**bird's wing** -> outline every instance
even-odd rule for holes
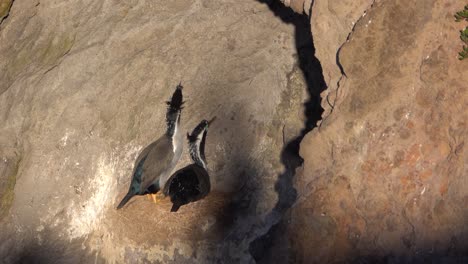
[[[209,193],[211,189],[210,178],[208,173],[203,167],[196,165],[195,165],[193,169],[195,172],[195,173],[197,176],[199,184],[198,183],[198,188],[200,192],[200,198],[204,197],[205,196]]]
[[[186,184],[186,179],[189,178],[193,178],[197,180],[196,176],[193,171],[192,166],[195,164],[191,164],[184,167],[178,170],[171,175],[168,179],[163,189],[163,192],[165,195],[169,195],[171,187],[172,188],[177,188],[181,187],[181,184]]]
[[[169,196],[169,188],[171,184],[178,176],[180,174],[184,172],[188,166],[187,166],[178,170],[171,175],[166,182],[162,189],[163,194],[167,196],[168,194]]]
[[[171,173],[167,171],[173,168],[170,168],[171,164],[174,154],[170,138],[166,136],[163,136],[155,142],[153,146],[149,151],[143,166],[143,171],[141,189],[143,191],[145,190],[158,179],[162,174],[167,173]]]
[[[165,185],[163,191],[165,195],[170,195],[176,192],[190,192],[190,200],[194,201],[199,199],[205,196],[209,193],[210,189],[210,181],[209,176],[206,170],[198,165],[194,164],[191,164],[175,172],[169,179]]]
[[[142,183],[143,166],[145,162],[149,152],[156,142],[154,142],[141,151],[135,162],[132,174],[132,178],[131,183],[129,189],[129,193],[137,194],[140,191],[141,181]]]
[[[134,176],[137,169],[138,166],[143,159],[146,158],[149,152],[154,146],[158,141],[156,141],[144,148],[138,156],[135,162],[133,172],[133,174]]]

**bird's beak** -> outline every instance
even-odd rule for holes
[[[216,117],[215,115],[214,117],[209,120],[208,122],[208,126],[209,126],[215,121]]]

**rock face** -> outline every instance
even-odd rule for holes
[[[345,1],[316,0],[269,0],[79,1],[0,1],[0,211],[0,259],[6,263],[251,263],[255,261],[263,263],[461,263],[468,263],[468,179],[466,146],[468,112],[467,103],[468,62],[456,60],[461,47],[457,31],[463,26],[454,22],[453,16],[464,4],[441,0]],[[170,204],[167,200],[155,205],[144,197],[136,197],[120,211],[114,209],[127,190],[134,161],[139,151],[160,136],[164,130],[165,102],[181,79],[184,85],[185,107],[182,114],[183,130],[191,130],[202,118],[218,117],[209,131],[206,150],[213,191],[206,199],[182,208],[175,214],[169,213]],[[310,36],[290,13],[279,11],[273,3],[282,4],[309,16],[317,57],[322,64],[323,78],[310,46]],[[323,121],[300,141],[321,111],[315,105],[324,79],[328,89],[322,93]],[[293,173],[298,163],[293,154],[299,144],[304,164]],[[177,168],[191,162],[185,153]]]
[[[468,261],[468,178],[466,149],[468,110],[467,100],[468,62],[457,60],[457,53],[462,47],[457,33],[464,25],[454,22],[453,14],[463,7],[463,3],[434,0],[388,1],[315,1],[312,8],[311,21],[317,56],[322,64],[324,77],[329,89],[322,94],[325,111],[320,127],[309,133],[302,142],[300,152],[305,164],[295,177],[298,199],[292,209],[288,229],[296,263],[427,263],[433,261],[440,263],[464,263]]]
[[[303,102],[307,96],[304,79],[298,66],[293,25],[283,23],[264,4],[248,0],[206,1],[41,1],[14,1],[8,16],[0,25],[0,139],[1,152],[0,179],[2,228],[0,234],[0,258],[7,263],[167,263],[248,262],[252,260],[248,250],[249,243],[280,217],[270,213],[278,200],[274,184],[284,169],[280,159],[283,143],[298,135],[303,127]],[[170,206],[167,201],[154,206],[146,197],[136,197],[119,212],[114,209],[127,190],[135,158],[139,151],[160,136],[164,130],[165,103],[180,80],[183,84],[186,103],[182,115],[183,130],[191,130],[202,118],[218,117],[208,133],[206,153],[214,191],[204,200],[183,208],[176,214],[169,213]],[[191,162],[186,154],[179,163],[179,168]]]
[[[3,19],[7,17],[9,13],[12,4],[12,0],[1,0],[0,3],[0,24],[3,20]]]

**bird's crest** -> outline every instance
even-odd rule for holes
[[[170,101],[165,102],[168,106],[169,110],[177,111],[182,109],[184,107],[182,107],[184,103],[183,101],[183,97],[182,93],[183,87],[181,83],[179,83],[176,88],[176,89],[173,94]]]
[[[204,120],[203,120],[193,129],[191,134],[187,133],[187,138],[189,142],[189,143],[193,143],[200,139],[199,136],[207,129],[209,124],[208,121]]]
[[[193,129],[191,134],[187,133],[187,138],[190,144],[194,142],[198,139],[201,134],[201,133],[205,132],[208,128],[213,122],[216,118],[216,116],[214,117],[208,121],[204,119]]]

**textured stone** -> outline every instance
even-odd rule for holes
[[[305,14],[309,15],[309,12],[312,6],[312,0],[280,0],[285,6],[289,7],[296,12],[300,14],[304,13]]]
[[[302,116],[306,85],[295,59],[299,31],[276,17],[290,22],[289,15],[272,14],[268,7],[254,1],[83,1],[67,2],[26,0],[15,2],[0,27],[0,188],[1,207],[0,256],[4,263],[251,263],[254,259],[264,263],[467,263],[468,177],[465,142],[467,134],[467,63],[456,59],[461,46],[458,36],[460,24],[453,21],[453,15],[463,4],[439,0],[377,1],[280,0],[298,13],[309,12],[317,57],[321,62],[328,89],[322,93],[323,121],[301,142],[301,154],[305,161],[294,177],[297,199],[280,223],[281,213],[290,206],[281,197],[278,178],[285,170],[280,160],[284,143],[300,135],[305,120]],[[181,79],[185,86],[186,106],[183,113],[183,130],[189,130],[201,119],[216,115],[218,119],[208,133],[207,158],[215,189],[207,198],[172,214],[167,200],[155,205],[144,197],[136,197],[121,211],[114,211],[115,204],[125,193],[137,152],[163,133],[164,102]],[[294,190],[286,189],[286,196],[296,196]],[[190,162],[185,155],[178,167]]]
[[[0,0],[0,25],[4,18],[8,16],[13,0]]]
[[[3,191],[3,179],[16,179],[13,202],[4,207],[10,212],[1,219],[0,256],[3,262],[78,263],[108,262],[123,263],[203,263],[220,261],[248,263],[252,259],[247,250],[250,242],[280,216],[265,219],[277,202],[274,184],[284,168],[279,158],[284,143],[299,134],[304,124],[302,109],[306,94],[305,83],[295,57],[294,27],[283,23],[263,4],[251,0],[201,1],[39,1],[14,1],[9,16],[2,22],[0,31],[0,154],[8,160],[7,169],[0,167]],[[184,86],[185,106],[182,115],[182,130],[191,130],[202,118],[218,117],[208,133],[206,153],[214,191],[206,199],[182,208],[178,214],[170,214],[167,201],[155,206],[145,197],[136,197],[123,210],[115,211],[116,204],[127,191],[134,160],[140,149],[159,137],[164,131],[165,103],[180,80]],[[178,167],[190,163],[186,151]]]
[[[325,0],[321,1],[313,1],[312,5],[311,24],[311,28],[314,39],[314,44],[316,51],[315,55],[320,61],[322,66],[324,79],[328,85],[327,90],[322,93],[322,97],[327,103],[322,104],[324,108],[323,122],[329,121],[330,114],[333,110],[332,106],[338,103],[340,99],[347,95],[340,95],[345,91],[338,89],[346,80],[346,76],[343,70],[340,62],[341,58],[340,53],[341,47],[345,44],[358,21],[366,19],[367,10],[371,7],[375,0],[347,0],[338,2],[332,1]]]
[[[312,26],[318,57],[322,64],[329,89],[324,94],[323,107],[327,109],[321,126],[307,135],[301,143],[301,156],[305,159],[304,166],[294,179],[299,197],[293,208],[289,230],[297,263],[331,263],[355,261],[359,263],[426,263],[430,260],[439,263],[465,263],[468,257],[468,228],[466,224],[468,217],[468,177],[466,148],[468,111],[467,98],[468,69],[466,61],[457,61],[457,52],[461,46],[457,36],[459,25],[453,21],[453,14],[462,7],[457,2],[413,0],[409,1],[378,1],[366,10],[365,16],[356,16],[356,12],[363,9],[336,3],[325,6],[327,1],[315,1],[312,16]],[[364,7],[370,5],[368,1],[353,1],[354,6]],[[326,93],[336,93],[327,102]],[[330,17],[331,10],[336,10],[336,15]],[[336,47],[342,47],[338,54]]]

